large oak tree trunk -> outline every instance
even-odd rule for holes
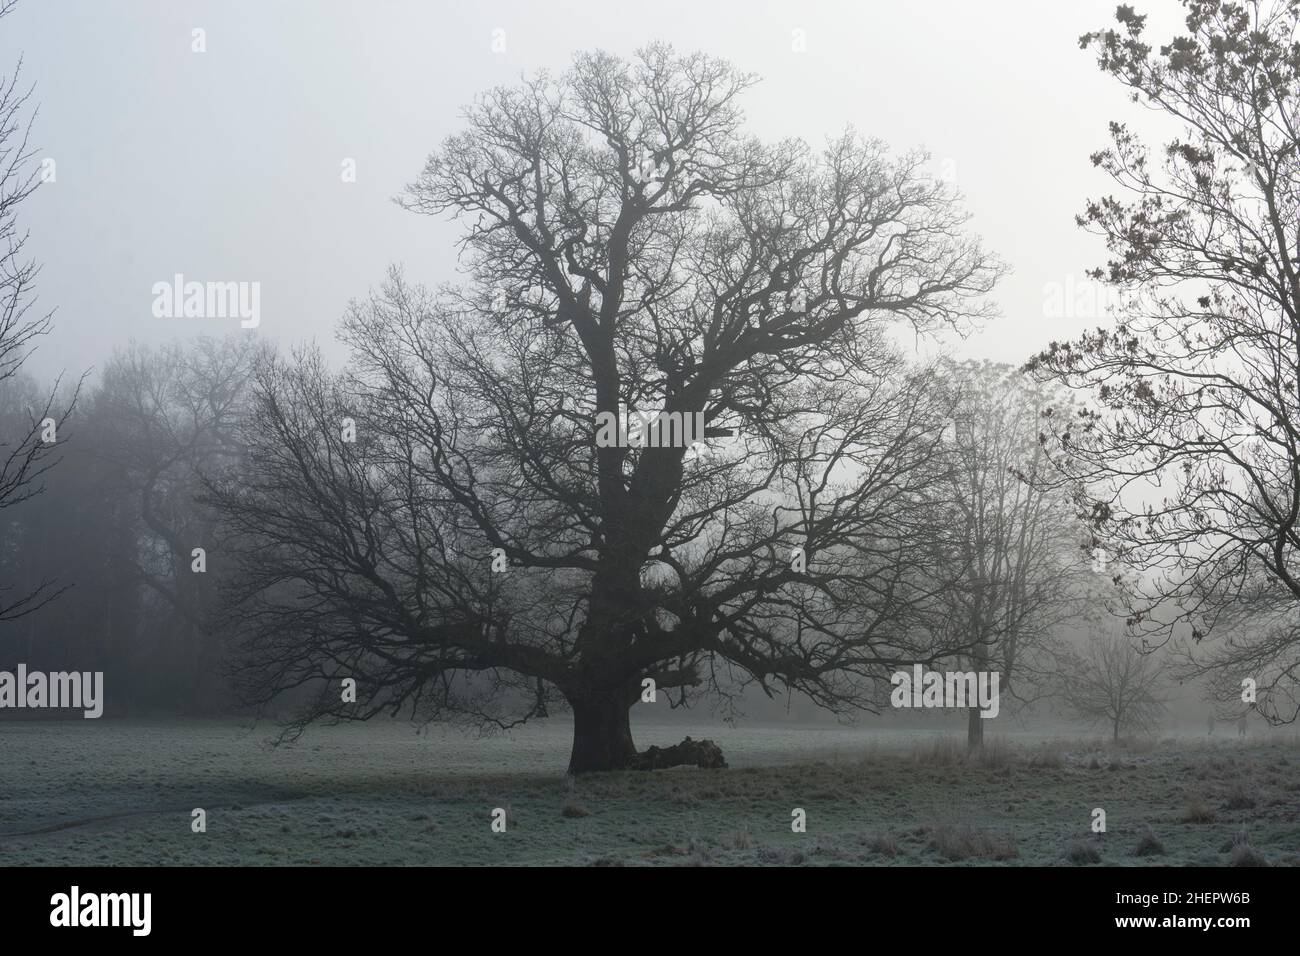
[[[569,699],[574,719],[574,734],[569,770],[573,774],[615,770],[627,768],[637,755],[630,729],[630,710],[632,703],[626,695],[617,690],[570,694]]]
[[[569,773],[574,774],[631,769],[652,770],[691,764],[706,769],[721,769],[727,766],[721,750],[710,740],[693,740],[688,736],[679,744],[665,748],[653,746],[640,755],[636,750],[630,730],[630,710],[638,697],[634,690],[568,692],[567,696],[574,715],[574,732]]]

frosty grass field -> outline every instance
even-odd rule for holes
[[[315,728],[294,743],[271,746],[277,727],[225,721],[103,721],[0,723],[0,865],[298,865],[581,864],[616,865],[803,864],[1295,865],[1300,862],[1300,739],[1293,730],[1209,739],[1189,735],[1112,749],[1100,739],[1055,739],[1023,733],[992,738],[983,757],[969,762],[957,733],[840,728],[712,727],[704,731],[640,723],[635,729],[639,745],[674,743],[686,732],[718,740],[732,768],[721,772],[689,769],[565,778],[570,726],[558,719],[493,739],[437,726],[420,733],[404,722]],[[492,808],[508,809],[507,833],[490,831]],[[1106,811],[1107,833],[1090,834],[1091,813],[1098,806]],[[791,833],[791,810],[806,809],[807,834]],[[207,811],[207,833],[191,833],[191,809]]]

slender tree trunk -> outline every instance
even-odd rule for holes
[[[574,693],[567,696],[574,715],[574,733],[569,772],[574,774],[615,770],[625,768],[637,753],[630,730],[630,710],[633,700],[619,688],[605,690]]]
[[[984,722],[980,715],[981,711],[978,705],[968,708],[968,751],[980,750],[983,746],[983,726]],[[987,648],[982,644],[978,644],[971,661],[977,677],[988,668],[988,655]]]
[[[1118,744],[1120,731],[1120,721],[1118,717],[1113,720],[1113,737],[1112,739],[1114,744]]]
[[[968,751],[982,749],[983,743],[983,729],[984,719],[980,716],[981,712],[978,707],[970,707],[968,711]]]

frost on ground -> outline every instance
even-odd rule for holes
[[[0,723],[0,865],[462,865],[594,864],[599,865],[1294,865],[1300,862],[1300,741],[1293,732],[1249,740],[1175,738],[1113,749],[1102,741],[1017,736],[993,739],[979,759],[968,759],[959,739],[932,732],[876,732],[860,729],[723,728],[704,731],[722,745],[732,770],[635,772],[565,778],[569,727],[557,721],[505,737],[485,738],[437,727],[420,734],[398,722],[314,728],[295,743],[273,747],[274,728],[223,721],[106,721]],[[191,833],[191,809],[207,811],[207,833]],[[791,833],[792,809],[806,810],[807,833]],[[1106,833],[1091,833],[1094,807],[1106,811]],[[492,810],[506,809],[507,832],[492,832]]]

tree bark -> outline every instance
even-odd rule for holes
[[[617,689],[572,694],[568,696],[574,719],[573,744],[568,772],[574,774],[615,770],[627,768],[637,755],[630,729],[630,709],[633,702]]]
[[[968,710],[968,751],[982,749],[983,743],[983,721],[980,708],[971,706]]]
[[[984,723],[979,706],[973,706],[968,709],[968,733],[967,738],[968,752],[982,750],[984,741],[983,737]],[[981,644],[972,656],[972,663],[977,676],[988,668],[988,658],[987,649]]]

